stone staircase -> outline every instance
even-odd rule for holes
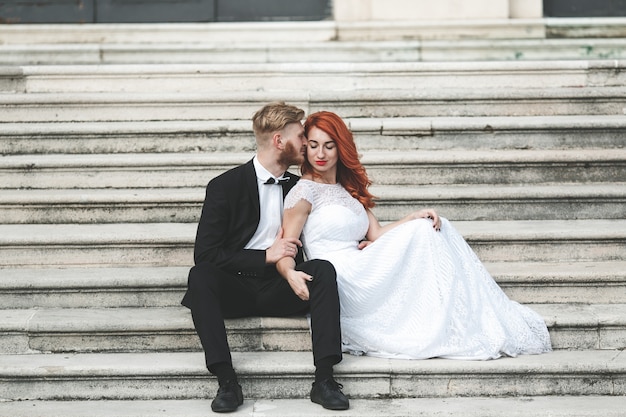
[[[313,22],[180,24],[14,25],[3,27],[0,48],[0,64],[87,64],[206,63],[361,62],[402,62],[560,60],[597,59],[622,59],[625,55],[626,18],[588,19],[547,18],[539,20],[514,19],[510,20],[395,22]]]
[[[350,411],[332,414],[307,400],[313,372],[308,327],[304,318],[254,318],[228,321],[229,338],[247,401],[236,415],[449,416],[624,416],[626,388],[626,128],[626,87],[622,57],[626,50],[626,27],[621,20],[546,20],[542,21],[430,26],[336,24],[332,22],[211,25],[21,25],[0,27],[0,249],[0,416],[207,416],[217,383],[207,373],[188,310],[180,306],[206,183],[215,175],[250,158],[254,151],[250,116],[266,102],[281,99],[310,111],[333,110],[349,122],[380,201],[375,211],[383,221],[393,220],[418,207],[433,206],[460,230],[510,298],[529,304],[546,318],[555,351],[549,354],[483,362],[439,360],[399,361],[347,356],[335,371],[353,402]],[[580,55],[585,45],[594,45],[592,54]]]

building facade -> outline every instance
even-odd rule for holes
[[[515,19],[553,17],[599,17],[626,16],[626,0],[402,0],[5,0],[0,2],[0,22],[7,24],[28,23],[132,23],[159,22],[203,22],[328,20],[345,21],[381,21],[496,19]]]

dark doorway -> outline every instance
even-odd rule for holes
[[[626,16],[626,0],[544,0],[544,16],[549,17],[609,17]]]
[[[281,21],[298,20],[302,21],[311,20],[322,20],[332,15],[332,10],[330,10],[330,0],[217,0],[216,15],[218,21]]]

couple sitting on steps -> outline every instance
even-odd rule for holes
[[[190,308],[194,325],[203,346],[207,369],[218,378],[219,388],[211,407],[214,412],[234,412],[243,402],[243,393],[233,366],[223,318],[258,316],[292,316],[310,314],[315,377],[310,395],[312,401],[330,410],[349,409],[349,401],[334,378],[333,366],[341,361],[343,352],[387,358],[424,359],[433,357],[481,360],[524,354],[538,354],[552,350],[547,328],[539,314],[507,298],[459,233],[431,208],[417,211],[396,222],[381,225],[371,211],[375,198],[368,190],[370,182],[359,159],[353,136],[342,119],[330,111],[311,114],[302,125],[304,110],[282,103],[268,103],[252,117],[258,152],[251,161],[223,173],[209,182],[195,241],[194,266],[190,271],[187,291],[182,304]],[[300,165],[301,178],[286,171],[291,165]]]

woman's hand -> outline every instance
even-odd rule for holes
[[[313,280],[312,276],[307,274],[303,271],[291,270],[287,275],[287,280],[290,286],[296,295],[301,299],[305,301],[309,300],[309,292],[308,288],[307,283]]]
[[[427,209],[423,209],[413,213],[413,215],[412,213],[413,219],[422,218],[427,218],[432,220],[433,222],[433,228],[437,231],[439,231],[441,227],[441,221],[438,215],[435,211],[435,210],[429,208]]]
[[[365,248],[371,244],[372,242],[368,240],[363,240],[358,243],[358,249],[361,250]]]

